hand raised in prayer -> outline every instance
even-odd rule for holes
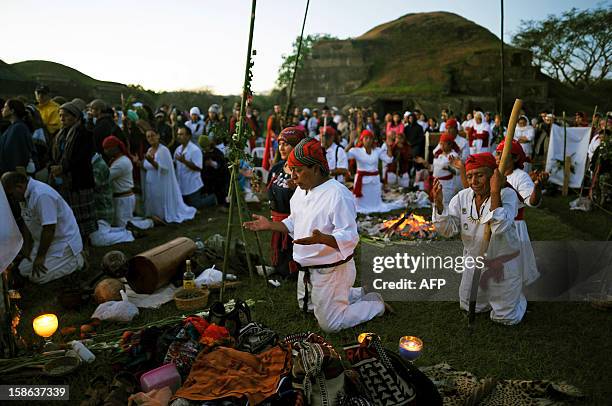
[[[253,214],[252,217],[255,219],[252,221],[244,222],[243,227],[251,231],[262,231],[269,230],[272,222],[265,217],[257,214]]]
[[[450,157],[450,162],[453,167],[460,170],[464,167],[463,161],[460,158],[456,157],[452,157],[451,159]]]
[[[436,178],[434,181],[432,189],[432,194],[436,208],[439,209],[439,213],[442,211],[443,207],[443,192],[442,187],[440,181]]]
[[[500,193],[506,182],[506,177],[501,174],[497,168],[495,168],[490,180],[490,192],[493,193]]]
[[[42,274],[45,274],[47,271],[47,269],[44,263],[45,263],[45,258],[43,257],[37,256],[34,261],[33,264],[32,272],[32,276],[37,277],[38,277]]]
[[[186,161],[184,154],[179,154],[176,156],[176,160],[182,163],[185,163]]]
[[[540,171],[536,170],[537,171],[533,171],[529,174],[532,180],[536,185],[544,183],[548,180],[549,176],[549,173],[544,171]]]

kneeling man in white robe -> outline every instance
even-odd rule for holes
[[[329,170],[323,147],[316,139],[306,138],[295,147],[289,156],[287,164],[292,171],[292,178],[298,187],[290,201],[291,214],[281,222],[273,222],[262,216],[254,215],[255,220],[243,225],[253,231],[268,230],[287,233],[294,238],[293,258],[298,264],[300,270],[298,278],[298,304],[305,310],[312,310],[322,330],[326,332],[335,332],[358,325],[384,313],[386,306],[380,294],[373,292],[365,294],[362,288],[353,288],[356,272],[353,254],[359,240],[356,221],[356,206],[350,191],[338,181],[329,178]]]
[[[84,259],[82,255],[83,245],[76,220],[71,209],[58,192],[48,185],[16,172],[7,172],[2,177],[2,184],[7,195],[16,201],[25,202],[21,212],[25,226],[21,230],[24,237],[24,247],[22,251],[26,257],[19,266],[20,274],[36,284],[43,284],[67,275],[83,267]]]
[[[476,259],[483,256],[484,239],[486,224],[490,223],[491,235],[486,252],[485,268],[481,276],[476,305],[476,312],[490,311],[491,320],[504,324],[512,325],[520,322],[526,310],[527,301],[522,292],[523,283],[519,259],[520,247],[514,222],[518,209],[518,199],[515,191],[505,186],[505,181],[497,169],[495,158],[490,152],[470,155],[465,165],[469,188],[463,190],[453,197],[448,207],[444,206],[443,188],[439,181],[434,181],[433,194],[435,203],[432,218],[438,232],[445,237],[450,237],[460,233],[464,248],[462,256]],[[460,307],[468,311],[474,269],[467,266],[463,273],[459,290]],[[476,260],[466,261],[464,263],[479,264]]]

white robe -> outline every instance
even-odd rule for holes
[[[14,217],[10,208],[8,200],[3,187],[0,186],[0,218],[2,219],[3,225],[0,229],[0,252],[0,275],[8,267],[18,254],[23,244],[23,239],[20,231],[15,221]]]
[[[517,213],[518,199],[515,192],[509,188],[504,188],[501,193],[502,206],[490,212],[490,198],[481,207],[481,217],[476,223],[468,218],[478,218],[474,196],[474,192],[470,187],[459,192],[451,201],[448,208],[444,208],[442,214],[438,214],[434,206],[432,219],[439,233],[448,238],[460,233],[464,247],[463,254],[464,258],[470,257],[474,258],[482,256],[483,239],[486,221],[491,223],[491,239],[488,246],[487,258],[495,258],[513,253],[520,249],[520,245],[515,228],[514,219]],[[489,279],[487,290],[479,287],[476,306],[476,312],[483,312],[491,309],[490,318],[494,321],[510,325],[519,323],[525,314],[527,301],[522,292],[522,276],[519,266],[518,257],[504,263],[503,278],[500,282],[496,282],[493,278]],[[459,290],[460,307],[465,310],[469,310],[469,300],[474,269],[467,267],[463,273]]]
[[[456,184],[456,178],[459,176],[449,170],[451,167],[449,157],[456,157],[456,153],[452,152],[447,155],[442,153],[433,159],[433,176],[437,178],[453,175],[453,178],[445,180],[441,179],[439,181],[442,187],[443,193],[443,199],[444,205],[446,208],[457,191]]]
[[[354,259],[333,268],[323,268],[317,269],[317,265],[327,265],[344,260],[353,254],[359,240],[356,221],[356,208],[352,194],[345,186],[333,179],[331,179],[307,192],[298,187],[290,200],[291,215],[283,221],[293,239],[309,237],[315,229],[334,237],[338,245],[338,250],[323,244],[303,245],[293,244],[293,259],[302,266],[310,266],[309,308],[314,314],[321,328],[326,332],[334,332],[360,324],[384,313],[384,303],[375,292],[364,296],[362,288],[352,288],[356,275]],[[303,271],[298,275],[297,298],[301,309],[304,295]]]
[[[404,207],[405,205],[402,200],[386,203],[382,199],[382,185],[379,174],[374,176],[364,176],[362,184],[362,197],[355,197],[357,209],[357,213],[365,213],[386,212]],[[386,151],[381,148],[374,148],[369,155],[363,147],[359,147],[350,149],[347,154],[348,159],[355,159],[357,164],[357,171],[373,172],[378,171],[379,164],[379,160],[383,162],[383,165],[393,162],[393,157],[388,156]]]
[[[526,127],[521,127],[517,126],[515,131],[514,138],[518,142],[520,137],[525,136],[529,141],[525,143],[520,143],[521,146],[524,152],[527,157],[531,158],[533,153],[533,141],[535,136],[535,132],[533,127],[529,125],[524,126]],[[529,174],[531,167],[531,163],[524,163],[524,170]]]
[[[476,112],[475,115],[480,115],[482,120],[479,125],[474,119],[472,127],[476,134],[484,133],[484,132],[488,133],[488,140],[487,147],[483,146],[483,140],[479,139],[475,139],[472,143],[472,147],[470,147],[470,154],[475,154],[485,152],[489,152],[491,143],[491,129],[489,124],[485,120],[483,112]]]
[[[528,285],[537,280],[540,275],[537,269],[536,258],[530,240],[527,227],[525,220],[515,220],[515,224],[519,240],[521,243],[521,252],[519,261],[522,270],[523,284]],[[535,207],[528,203],[535,186],[529,175],[524,171],[520,169],[515,169],[511,174],[507,176],[506,180],[521,196],[522,201],[519,201],[519,209],[523,208],[526,206]]]
[[[144,193],[145,211],[147,216],[157,216],[166,222],[173,223],[181,223],[184,221],[194,219],[197,209],[187,206],[183,201],[175,173],[172,157],[168,148],[160,144],[155,154],[155,160],[158,164],[158,170],[147,160],[144,160],[144,168],[146,172]]]

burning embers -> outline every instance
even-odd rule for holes
[[[387,220],[372,218],[367,218],[360,222],[360,229],[363,233],[375,238],[413,240],[431,240],[436,238],[437,234],[434,224],[430,221],[428,221],[422,216],[412,213],[405,212],[401,217]]]

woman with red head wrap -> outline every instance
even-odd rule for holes
[[[300,141],[306,137],[304,130],[298,127],[289,127],[282,130],[277,138],[280,161],[271,167],[267,183],[267,187],[270,204],[272,222],[280,222],[289,216],[290,212],[290,200],[294,193],[296,187],[295,183],[291,180],[291,172],[287,164],[287,160],[292,150]],[[293,252],[293,241],[287,233],[273,232],[271,240],[271,263],[277,273],[282,277],[292,277],[297,278],[297,267],[292,258]]]
[[[477,111],[474,115],[473,126],[467,128],[468,138],[471,154],[475,154],[483,152],[489,152],[490,140],[491,134],[490,125],[486,122],[483,112]]]
[[[356,160],[357,168],[353,190],[356,199],[357,211],[361,213],[385,212],[403,207],[404,203],[400,201],[388,203],[384,203],[382,199],[382,185],[378,171],[379,161],[383,161],[383,165],[393,162],[393,144],[390,139],[386,140],[386,150],[375,146],[374,141],[374,135],[368,130],[363,130],[359,138],[359,143],[353,148],[355,142],[354,135],[346,149],[348,158]]]
[[[465,164],[469,187],[458,192],[451,200],[447,208],[443,205],[443,189],[439,180],[434,181],[433,194],[434,206],[432,218],[438,232],[445,237],[460,235],[464,246],[463,255],[463,271],[459,290],[460,308],[468,311],[472,281],[476,267],[484,268],[476,303],[476,312],[486,312],[491,310],[490,317],[493,321],[509,325],[520,323],[525,313],[527,302],[522,292],[523,279],[518,256],[521,250],[514,223],[518,208],[517,194],[510,188],[506,187],[503,177],[497,169],[495,157],[489,152],[470,155]],[[491,233],[485,258],[483,250],[486,224],[489,222]]]
[[[102,145],[105,155],[109,158],[110,162],[109,170],[111,187],[113,194],[114,217],[112,225],[115,227],[123,227],[134,226],[139,229],[147,229],[153,227],[153,220],[134,217],[136,202],[134,191],[133,166],[127,147],[118,137],[112,135],[107,137],[103,140]]]
[[[439,142],[440,148],[434,152],[433,169],[433,177],[439,180],[442,186],[444,194],[444,204],[446,207],[457,191],[455,177],[460,175],[457,168],[453,166],[453,162],[457,159],[460,159],[461,152],[459,147],[456,143],[454,137],[448,133],[442,133]]]

